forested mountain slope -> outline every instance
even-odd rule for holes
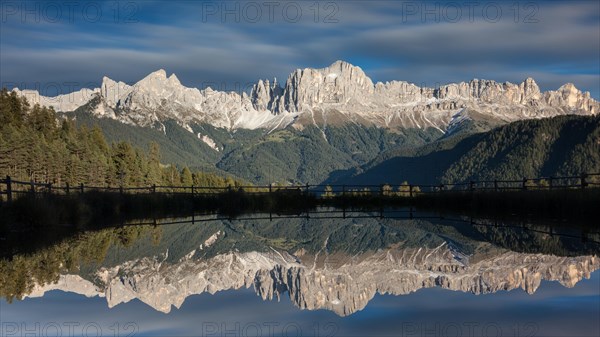
[[[318,183],[327,178],[332,171],[343,170],[362,165],[373,159],[381,152],[401,147],[414,148],[433,141],[443,135],[438,129],[430,128],[425,130],[417,129],[392,130],[370,126],[351,124],[318,127],[311,124],[301,129],[290,126],[286,128],[272,131],[261,129],[252,130],[244,129],[230,130],[215,127],[209,124],[191,124],[184,127],[173,120],[164,121],[159,128],[132,125],[105,118],[97,118],[83,108],[75,112],[64,114],[69,118],[73,118],[80,124],[100,127],[110,142],[127,141],[138,147],[145,147],[150,142],[155,142],[161,147],[163,160],[182,166],[187,166],[221,174],[230,174],[258,184],[281,183]]]
[[[13,180],[44,182],[62,186],[68,183],[73,187],[82,183],[88,186],[121,186],[182,185],[225,186],[242,183],[229,177],[223,177],[200,171],[192,172],[185,164],[178,167],[166,164],[161,157],[158,144],[150,141],[142,146],[134,146],[129,142],[121,140],[108,144],[100,127],[77,126],[73,120],[67,119],[58,120],[55,112],[52,108],[42,107],[36,103],[32,108],[24,97],[20,97],[3,89],[0,93],[0,177],[11,176]]]
[[[575,116],[561,116],[547,119],[521,121],[499,127],[490,131],[469,136],[461,135],[444,139],[417,149],[399,150],[387,153],[354,173],[331,181],[360,184],[365,183],[384,183],[399,184],[405,181],[424,184],[437,183],[455,183],[473,180],[508,179],[521,179],[525,177],[575,175],[585,172],[600,172],[600,116],[587,117]]]

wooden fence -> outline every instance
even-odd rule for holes
[[[421,193],[461,192],[468,191],[484,191],[535,190],[570,189],[583,189],[587,188],[600,187],[600,173],[585,173],[575,176],[542,177],[536,178],[525,178],[518,180],[487,180],[471,181],[462,183],[446,184],[410,184],[392,185],[388,184],[374,185],[323,185],[311,186],[311,192],[315,187],[326,193],[328,192],[333,195],[365,195],[378,193],[384,196],[391,196],[398,195],[411,197]]]
[[[12,201],[16,196],[27,194],[39,195],[58,194],[69,195],[73,193],[83,193],[91,191],[99,191],[121,193],[159,193],[201,195],[239,191],[262,194],[280,192],[293,192],[309,194],[324,198],[336,196],[399,196],[412,197],[422,193],[436,193],[466,191],[546,190],[561,189],[580,189],[600,187],[600,173],[584,173],[577,176],[568,176],[533,178],[524,178],[520,180],[485,180],[451,184],[410,184],[392,185],[388,184],[372,185],[334,185],[329,184],[309,185],[311,184],[281,186],[277,185],[213,187],[209,186],[169,186],[155,185],[144,187],[131,187],[89,186],[82,184],[72,186],[67,183],[61,186],[54,185],[50,183],[29,182],[14,180],[8,176],[4,179],[0,179],[0,200]]]

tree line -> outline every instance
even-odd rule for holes
[[[91,127],[77,126],[76,121],[67,118],[59,119],[53,108],[36,104],[32,106],[25,97],[19,97],[14,90],[10,92],[5,88],[0,91],[0,177],[11,176],[12,179],[45,183],[51,183],[58,186],[84,184],[90,186],[112,186],[139,187],[155,185],[184,186],[208,186],[215,187],[238,186],[243,183],[230,177],[222,177],[212,173],[191,170],[187,166],[180,168],[162,163],[158,143],[152,142],[147,151],[133,146],[128,142],[122,141],[108,144],[101,129],[97,126]]]

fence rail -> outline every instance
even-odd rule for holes
[[[467,191],[498,191],[572,189],[600,188],[600,173],[583,173],[577,176],[567,176],[524,178],[520,180],[489,180],[473,181],[450,184],[404,184],[398,185],[382,184],[378,185],[368,184],[344,184],[292,185],[232,186],[221,187],[209,186],[173,186],[157,185],[137,187],[109,186],[87,186],[82,183],[74,186],[67,183],[61,186],[41,182],[12,180],[10,176],[0,180],[0,200],[5,199],[10,202],[16,195],[30,194],[37,195],[83,193],[89,191],[118,192],[122,194],[141,193],[162,193],[177,194],[206,195],[236,191],[243,191],[247,193],[264,194],[278,192],[293,192],[311,194],[325,198],[336,196],[365,196],[370,195],[411,197],[424,193],[435,193]]]

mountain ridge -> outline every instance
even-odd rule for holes
[[[533,78],[527,78],[521,84],[474,79],[468,82],[451,83],[437,88],[421,87],[405,81],[373,82],[360,67],[339,60],[327,67],[317,69],[311,68],[297,69],[290,74],[283,87],[275,81],[259,80],[253,85],[250,94],[184,87],[175,74],[168,75],[164,68],[154,71],[132,85],[116,81],[104,76],[100,88],[84,89],[68,94],[55,97],[43,97],[37,91],[13,89],[18,93],[27,97],[32,102],[55,107],[57,111],[68,112],[81,107],[97,96],[102,102],[89,112],[99,117],[116,119],[124,123],[146,126],[172,118],[188,130],[191,123],[206,123],[231,130],[240,129],[280,129],[290,126],[301,128],[308,124],[325,127],[329,123],[356,123],[388,128],[436,128],[444,132],[452,128],[453,123],[465,109],[475,110],[505,123],[523,119],[548,117],[565,114],[596,115],[600,109],[600,103],[592,98],[588,92],[581,92],[570,82],[553,91],[541,92]]]
[[[583,173],[597,173],[600,169],[600,116],[559,116],[551,118],[520,121],[498,127],[486,132],[471,134],[465,133],[446,138],[416,148],[399,148],[384,152],[370,162],[355,170],[344,175],[329,179],[327,183],[382,183],[399,184],[406,181],[416,184],[456,183],[483,180],[501,180],[514,179],[519,180],[525,177],[573,176]]]

